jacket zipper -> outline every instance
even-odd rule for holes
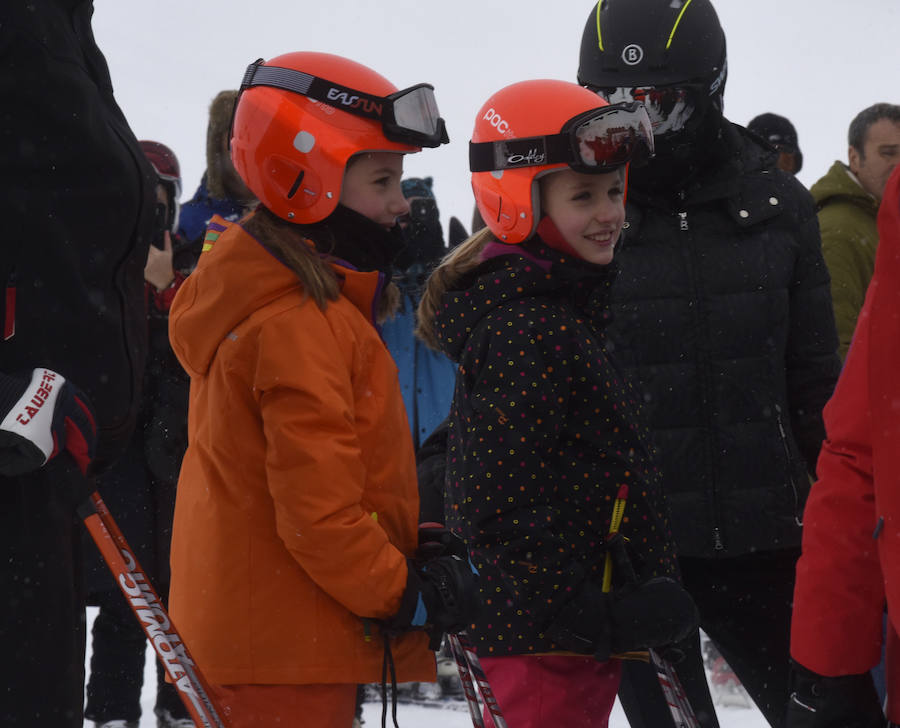
[[[6,283],[4,313],[4,324],[3,341],[11,339],[15,334],[16,316],[17,274],[14,269],[9,275]]]
[[[791,455],[786,432],[782,419],[780,406],[775,404],[776,416],[776,421],[785,455],[788,476],[791,487],[794,500],[794,519],[796,524],[802,527],[803,524],[800,512],[800,498],[792,468],[792,463],[793,459]]]
[[[724,542],[720,528],[718,524],[718,505],[717,490],[715,480],[715,474],[712,472],[712,508],[713,524],[712,533],[713,547],[714,551],[723,551],[725,548]],[[679,230],[682,234],[690,232],[690,227],[687,209],[676,213],[679,219]],[[694,291],[698,302],[700,298],[695,279]],[[683,203],[686,196],[683,190],[679,192],[679,198]],[[708,405],[708,402],[704,396],[703,405],[705,409]],[[700,310],[698,305],[698,315],[704,315],[704,312]],[[710,433],[713,433],[713,429],[710,423],[708,423]]]

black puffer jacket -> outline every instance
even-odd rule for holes
[[[633,185],[629,191],[626,237],[616,256],[621,272],[613,288],[613,323],[607,332],[635,387],[641,390],[663,475],[679,556],[735,555],[800,545],[799,521],[824,433],[821,412],[833,389],[840,367],[827,270],[822,257],[815,210],[808,192],[791,176],[770,168],[767,155],[741,127],[724,122],[722,153],[697,185],[669,198],[644,193]]]
[[[614,500],[622,486],[629,486],[622,533],[629,538],[634,564],[640,577],[675,574],[673,546],[659,476],[648,453],[646,434],[640,423],[638,399],[606,352],[602,335],[613,269],[564,257],[535,239],[520,246],[488,244],[485,261],[466,278],[466,285],[445,295],[434,326],[445,352],[460,365],[450,417],[446,465],[445,511],[447,524],[467,541],[472,561],[480,572],[482,610],[473,630],[481,654],[500,655],[541,652],[556,649],[545,633],[564,606],[589,579],[600,584]]]

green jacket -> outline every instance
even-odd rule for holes
[[[869,282],[873,274],[878,237],[876,222],[879,202],[863,189],[843,163],[836,161],[824,177],[815,183],[810,190],[817,205],[822,244],[822,252],[831,276],[831,290],[842,359],[847,355],[859,313],[862,307]]]

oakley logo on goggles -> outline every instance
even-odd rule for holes
[[[444,121],[440,116],[431,84],[419,84],[384,97],[375,96],[299,71],[280,67],[263,65],[263,58],[248,66],[241,84],[240,91],[256,86],[266,86],[296,93],[323,102],[352,114],[381,122],[385,137],[391,141],[425,147],[436,147],[449,141]]]
[[[643,103],[649,116],[654,134],[659,136],[680,131],[684,128],[696,109],[697,90],[688,86],[664,86],[662,87],[627,87],[596,89],[597,94],[613,104],[634,101]]]
[[[654,149],[653,134],[647,113],[640,103],[627,103],[598,108],[577,116],[565,123],[560,134],[475,143],[469,142],[470,172],[481,172],[564,163],[576,171],[584,173],[605,173],[631,162],[640,163],[652,156]]]

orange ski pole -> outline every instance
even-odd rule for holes
[[[157,655],[197,727],[202,728],[228,728],[221,709],[216,707],[207,684],[177,631],[159,597],[99,494],[96,490],[79,508],[78,512]]]

